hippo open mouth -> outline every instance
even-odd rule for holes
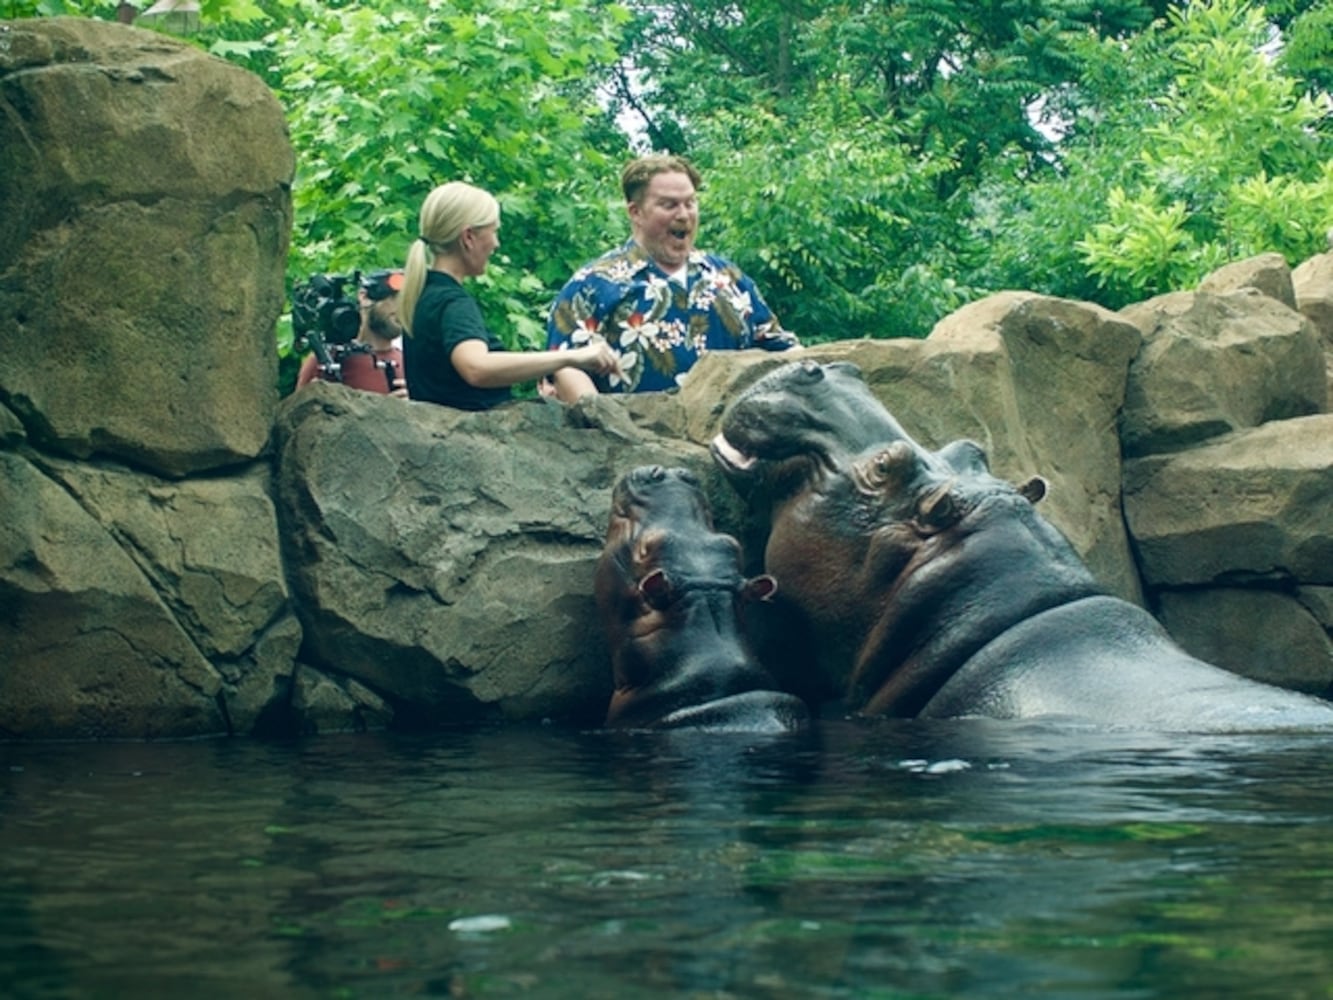
[[[712,440],[710,444],[710,450],[715,459],[728,471],[736,473],[743,473],[751,471],[758,462],[756,455],[746,453],[730,442],[724,434],[719,432]]]
[[[784,475],[788,471],[832,469],[869,447],[906,438],[906,434],[870,391],[856,365],[843,361],[823,363],[808,359],[779,366],[738,395],[724,413],[719,432],[710,443],[710,451],[722,470],[736,480],[756,478],[769,469]]]

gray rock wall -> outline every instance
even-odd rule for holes
[[[536,400],[476,415],[318,384],[277,402],[273,325],[281,310],[293,164],[280,108],[255,78],[159,35],[87,20],[41,19],[0,23],[0,488],[0,738],[166,737],[324,730],[484,718],[597,721],[609,695],[610,667],[594,617],[591,583],[615,478],[638,463],[688,465],[703,477],[719,527],[742,538],[755,565],[757,530],[706,452],[728,396],[789,357],[751,352],[707,356],[679,393],[586,400],[573,408]],[[1271,256],[1228,265],[1199,286],[1119,312],[1019,291],[993,296],[946,317],[925,341],[848,341],[807,350],[810,357],[851,359],[908,431],[932,448],[966,435],[986,446],[996,473],[1017,480],[1039,473],[1053,485],[1044,507],[1111,592],[1146,604],[1194,653],[1251,676],[1328,696],[1333,680],[1329,358],[1333,356],[1333,254],[1289,267]]]

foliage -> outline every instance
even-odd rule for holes
[[[1279,57],[1284,71],[1301,82],[1304,90],[1312,93],[1333,91],[1333,0],[1316,0],[1312,3],[1289,0],[1271,0],[1265,7],[1266,12],[1283,28],[1284,43]]]
[[[799,120],[809,96],[828,80],[842,79],[868,118],[887,118],[898,124],[898,142],[914,152],[949,156],[954,168],[936,178],[945,197],[967,184],[985,160],[1006,151],[1039,157],[1050,149],[1050,140],[1029,110],[1077,73],[1071,46],[1088,31],[1100,37],[1122,37],[1145,28],[1164,5],[1128,0],[1092,4],[1067,0],[898,0],[875,3],[766,0],[638,0],[632,4],[642,22],[631,57],[646,82],[632,107],[648,121],[650,137],[674,137],[671,146],[685,152],[693,126],[716,111],[744,111],[757,103]]]
[[[1328,144],[1313,127],[1331,109],[1328,101],[1298,95],[1294,81],[1282,74],[1260,50],[1269,29],[1260,11],[1237,0],[1215,0],[1172,12],[1167,52],[1175,73],[1136,155],[1136,178],[1124,188],[1113,188],[1108,203],[1109,220],[1096,224],[1078,247],[1088,268],[1116,298],[1137,297],[1190,285],[1223,262],[1276,250],[1297,261],[1323,250],[1326,229],[1333,221],[1333,187]]]
[[[922,335],[942,315],[988,290],[1017,287],[1116,305],[1194,282],[1220,262],[1274,249],[1294,262],[1320,250],[1333,213],[1329,88],[1333,0],[1271,0],[1266,9],[1237,0],[1199,0],[1174,8],[1162,0],[877,0],[623,0],[627,8],[607,0],[204,0],[200,45],[263,76],[285,106],[297,159],[290,277],[397,264],[415,233],[418,204],[433,184],[459,177],[493,190],[504,205],[503,245],[477,289],[491,326],[516,348],[539,344],[546,307],[574,268],[622,238],[625,225],[615,178],[630,145],[685,152],[705,170],[703,245],[734,258],[755,277],[779,316],[808,342],[852,336]],[[116,16],[111,0],[0,0],[0,16]]]
[[[949,275],[958,269],[947,238],[954,224],[934,190],[938,176],[954,166],[946,156],[910,157],[893,122],[861,116],[843,80],[832,80],[811,95],[801,116],[783,117],[767,110],[719,111],[698,126],[694,133],[700,165],[706,168],[704,225],[710,234],[705,242],[732,257],[758,282],[773,310],[806,342],[865,336],[924,336],[938,318],[962,304],[966,296]]]
[[[538,343],[551,288],[606,242],[613,221],[603,191],[625,140],[607,129],[588,80],[616,58],[619,25],[624,20],[616,6],[589,0],[446,0],[333,6],[308,0],[285,0],[294,16],[267,39],[279,68],[273,85],[288,111],[298,164],[294,193],[293,274],[400,264],[416,231],[419,206],[431,187],[450,179],[468,180],[496,193],[503,206],[502,243],[478,294],[497,332],[515,347]]]
[[[1333,221],[1333,188],[1329,185],[1330,145],[1316,128],[1328,104],[1299,94],[1299,85],[1262,51],[1270,32],[1261,10],[1235,0],[1211,0],[1173,11],[1170,20],[1124,44],[1094,43],[1084,52],[1080,105],[1088,110],[1073,119],[1056,164],[1026,184],[1016,185],[1011,175],[996,170],[978,202],[978,219],[995,247],[977,282],[1007,284],[1119,306],[1160,292],[1191,286],[1221,263],[1263,252],[1282,252],[1293,264],[1323,249],[1324,232]]]

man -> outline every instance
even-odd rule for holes
[[[360,327],[356,338],[346,346],[330,345],[329,350],[338,366],[336,375],[325,371],[313,352],[304,359],[295,384],[297,388],[315,380],[335,380],[356,389],[407,398],[407,384],[404,377],[403,355],[399,346],[402,329],[398,319],[398,294],[403,284],[402,270],[378,270],[363,276],[358,285],[358,302],[360,314]]]
[[[697,191],[702,179],[694,166],[681,157],[656,154],[630,161],[621,178],[631,230],[629,242],[579,269],[561,291],[548,318],[548,349],[561,350],[582,346],[600,335],[619,355],[620,373],[595,377],[572,367],[559,370],[553,377],[556,397],[568,403],[588,393],[656,391],[675,387],[705,351],[758,347],[778,351],[799,345],[795,336],[782,328],[752,280],[726,259],[694,248],[699,221]]]

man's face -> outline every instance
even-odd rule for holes
[[[679,172],[664,172],[653,176],[638,202],[629,203],[628,210],[635,239],[660,267],[672,272],[685,264],[693,247],[698,225],[698,207],[695,189],[687,174]]]

